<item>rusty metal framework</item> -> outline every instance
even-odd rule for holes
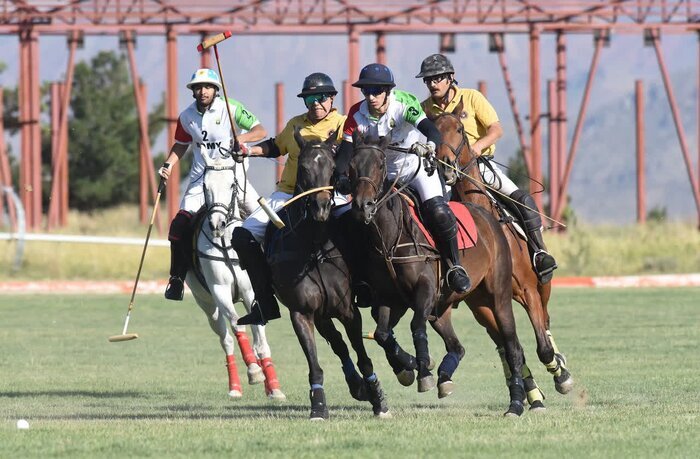
[[[492,34],[493,51],[497,52],[527,169],[533,179],[542,181],[542,138],[545,124],[538,121],[547,116],[549,137],[550,213],[557,219],[562,213],[592,81],[601,50],[610,32],[644,34],[646,42],[654,46],[671,107],[695,202],[700,216],[700,190],[659,43],[660,34],[700,33],[700,0],[423,0],[224,0],[0,0],[0,35],[17,35],[20,40],[20,112],[22,152],[20,186],[30,228],[37,229],[41,223],[41,158],[39,141],[39,112],[38,37],[45,35],[68,35],[70,49],[65,82],[52,91],[53,172],[52,207],[49,212],[49,228],[64,220],[58,205],[67,206],[65,194],[67,143],[67,114],[76,44],[87,34],[119,34],[128,51],[140,120],[139,127],[142,169],[141,184],[141,213],[143,218],[148,188],[154,195],[155,183],[151,177],[145,103],[133,53],[134,34],[160,35],[166,38],[166,106],[169,135],[173,133],[177,115],[175,70],[177,63],[177,38],[182,35],[201,34],[230,30],[237,34],[340,34],[348,36],[348,80],[359,72],[359,37],[363,34],[376,34],[377,62],[386,60],[385,37],[392,33],[418,33],[446,35],[459,33]],[[586,33],[595,35],[595,51],[571,143],[567,143],[566,68],[566,34]],[[529,36],[530,111],[529,130],[520,119],[502,44],[504,34],[525,34]],[[557,78],[548,84],[546,109],[543,114],[540,67],[540,41],[543,34],[556,34]],[[177,212],[176,185],[167,188],[170,216]],[[2,169],[4,150],[3,140],[0,135],[0,173],[6,173]],[[343,95],[347,109],[351,91],[346,87]],[[642,185],[638,194],[638,205],[645,201]],[[202,55],[202,65],[208,64],[208,55]],[[642,171],[638,171],[638,183],[643,183]],[[535,197],[541,207],[542,195]]]

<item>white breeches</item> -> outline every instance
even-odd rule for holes
[[[402,168],[400,162],[387,161],[387,169],[388,173],[387,178],[391,183],[395,180],[398,174],[400,174],[399,182],[404,183],[411,179],[410,186],[419,194],[422,203],[432,198],[439,196],[444,196],[442,181],[440,180],[439,173],[435,173],[431,176],[428,175],[423,166],[421,161],[407,161],[405,166]],[[416,166],[420,168],[415,177],[411,180],[416,170]]]
[[[495,174],[483,163],[479,161],[479,171],[485,183],[496,190],[508,196],[509,196],[518,189],[517,185],[510,179],[504,173],[495,162],[488,161],[495,172]]]
[[[259,243],[263,242],[264,237],[267,226],[270,220],[268,215],[261,207],[257,207],[243,223],[242,227],[248,230]],[[292,194],[279,191],[274,191],[267,201],[270,208],[276,212],[280,210],[287,201],[293,197]],[[334,201],[336,207],[349,202],[347,197],[337,193],[334,194]],[[334,208],[333,215],[338,217],[338,213]],[[349,206],[346,206],[345,211],[349,210]]]

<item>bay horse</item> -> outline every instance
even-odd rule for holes
[[[280,230],[271,224],[267,227],[265,249],[276,295],[289,310],[293,327],[307,360],[309,372],[311,420],[326,420],[329,416],[325,395],[323,371],[318,360],[314,329],[330,344],[333,351],[340,359],[347,384],[353,399],[371,402],[374,415],[380,418],[390,417],[389,409],[382,389],[364,345],[361,314],[351,300],[351,282],[349,270],[338,249],[330,236],[329,221],[333,200],[331,180],[335,165],[333,145],[336,136],[332,133],[326,142],[305,141],[296,129],[294,138],[300,147],[295,195],[302,198],[290,203],[278,215],[287,225]],[[358,374],[342,336],[333,323],[332,318],[339,319],[358,358],[357,366],[362,375]]]
[[[264,383],[266,395],[272,400],[284,400],[287,396],[282,392],[273,364],[264,326],[251,326],[253,341],[252,349],[244,326],[235,325],[238,317],[233,303],[241,300],[249,313],[255,296],[247,273],[240,268],[237,256],[231,245],[231,234],[234,227],[241,224],[237,195],[238,191],[234,167],[244,167],[234,162],[229,155],[213,160],[203,153],[206,165],[203,178],[205,206],[196,219],[193,246],[193,263],[186,276],[186,281],[197,303],[207,317],[211,329],[218,335],[221,346],[225,352],[229,383],[229,398],[242,398],[242,389],[234,357],[234,335],[237,341],[246,367],[249,384]]]
[[[550,330],[550,318],[547,307],[551,293],[551,281],[544,284],[539,283],[533,268],[524,236],[505,220],[494,200],[485,190],[478,166],[479,158],[471,148],[462,123],[459,117],[464,109],[461,100],[453,111],[442,113],[432,120],[443,136],[442,144],[437,146],[437,156],[446,166],[447,173],[457,174],[456,181],[452,188],[453,198],[465,203],[473,203],[491,211],[492,215],[500,221],[509,245],[513,263],[512,284],[513,298],[525,308],[535,333],[538,357],[553,377],[555,388],[560,394],[566,394],[572,390],[574,383],[573,377],[566,365],[566,358],[558,349]],[[493,329],[493,322],[480,322],[489,330]],[[525,368],[525,372],[529,374],[529,369]]]
[[[523,353],[518,339],[512,310],[510,280],[512,267],[506,239],[497,222],[486,210],[471,204],[465,204],[474,219],[478,233],[474,247],[461,251],[461,261],[472,281],[472,289],[459,295],[441,283],[442,264],[438,251],[432,247],[411,216],[407,203],[388,182],[385,151],[391,136],[382,137],[378,142],[366,141],[358,130],[353,135],[354,152],[350,164],[350,179],[353,191],[352,212],[357,219],[365,223],[362,237],[365,242],[365,280],[373,287],[377,326],[373,337],[384,350],[394,370],[401,364],[410,368],[410,363],[394,338],[392,330],[408,309],[414,310],[411,323],[419,392],[424,392],[436,387],[429,369],[430,360],[426,328],[429,317],[433,316],[433,326],[443,338],[448,352],[438,368],[438,380],[439,396],[449,395],[452,389],[451,377],[464,353],[451,323],[452,308],[464,299],[474,311],[489,310],[498,324],[500,343],[505,349],[505,356],[511,376],[509,383],[510,403],[505,415],[520,416],[524,410],[523,401],[526,397],[522,377]]]

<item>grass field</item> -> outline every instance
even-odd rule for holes
[[[456,327],[468,352],[455,376],[457,390],[451,397],[438,401],[436,391],[422,394],[398,384],[375,343],[367,342],[389,400],[393,419],[374,420],[369,404],[352,400],[345,387],[339,363],[323,340],[319,344],[331,419],[323,423],[308,422],[307,367],[286,313],[267,327],[273,354],[287,402],[275,403],[265,399],[261,386],[245,386],[243,400],[227,400],[223,351],[190,296],[182,303],[165,302],[160,296],[138,296],[129,331],[141,334],[140,340],[108,344],[107,336],[120,333],[129,298],[105,296],[0,296],[0,343],[0,458],[51,457],[430,457],[644,457],[700,457],[700,406],[698,402],[700,317],[700,289],[559,290],[551,303],[552,330],[562,351],[566,354],[577,385],[570,396],[556,394],[551,378],[536,360],[532,332],[523,310],[517,306],[518,331],[536,377],[547,396],[545,414],[528,413],[516,420],[500,416],[507,406],[507,395],[496,351],[464,305],[455,312]],[[442,348],[433,332],[429,333],[434,356],[441,356]],[[402,323],[398,338],[409,347],[408,323]],[[17,430],[14,422],[22,417],[31,423],[30,430]]]

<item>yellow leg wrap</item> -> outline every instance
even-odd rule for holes
[[[548,371],[548,372],[557,377],[561,375],[561,367],[560,365],[555,358],[549,363],[545,365]]]
[[[509,381],[512,375],[511,374],[510,369],[505,357],[505,349],[503,348],[498,347],[496,349],[499,355],[502,365],[504,375],[507,382]]]
[[[537,388],[531,390],[527,392],[527,396],[528,404],[532,405],[535,401],[541,401],[541,403],[544,399],[544,396],[539,387],[535,387]]]
[[[555,353],[561,354],[561,353],[558,348],[550,331],[548,330],[547,329],[546,333],[549,340],[552,346]]]

